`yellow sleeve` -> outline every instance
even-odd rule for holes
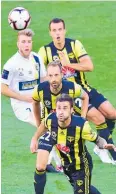
[[[53,120],[49,119],[49,117],[51,114],[51,113],[44,119],[45,125],[45,126],[50,132],[51,130],[51,121]]]
[[[81,85],[74,83],[75,90],[74,97],[74,98],[81,97],[83,93],[83,89],[82,89]]]
[[[80,41],[78,40],[76,40],[75,43],[75,52],[76,58],[78,58],[82,56],[87,54],[87,53],[84,47]]]
[[[38,53],[42,60],[45,66],[47,66],[47,58],[45,48],[44,46],[40,48]]]
[[[32,98],[37,101],[41,101],[40,100],[38,89],[38,85],[36,86],[35,87],[32,94]]]
[[[93,131],[92,130],[88,122],[89,121],[86,121],[83,128],[82,133],[82,139],[84,139],[90,141],[95,141],[97,137],[97,133]]]

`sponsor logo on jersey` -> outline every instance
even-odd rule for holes
[[[35,80],[28,81],[20,82],[19,83],[19,91],[25,90],[29,90],[34,89],[34,88],[38,83],[39,85],[39,80],[37,79]]]
[[[54,56],[53,57],[53,61],[59,61],[60,60],[58,56],[56,55]]]
[[[64,78],[75,77],[76,77],[76,73],[75,70],[69,67],[62,67],[62,71],[63,75]]]
[[[57,144],[56,146],[58,150],[66,154],[68,154],[70,152],[70,148],[69,147],[62,144]]]
[[[52,131],[51,134],[52,137],[55,141],[57,136],[56,132]]]
[[[3,79],[8,79],[9,71],[5,70],[6,69],[3,69],[2,76]]]
[[[50,101],[46,100],[45,99],[44,104],[47,106],[45,107],[50,107],[51,103]]]

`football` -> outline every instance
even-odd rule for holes
[[[15,30],[22,30],[28,27],[30,23],[31,19],[31,17],[27,9],[26,9],[22,7],[17,7],[13,9],[12,9],[9,14],[8,17],[8,21],[11,27]]]

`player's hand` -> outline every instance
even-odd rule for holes
[[[36,153],[37,151],[38,145],[38,141],[33,137],[30,144],[30,149],[31,153]]]
[[[112,150],[110,149],[113,149],[116,153],[116,146],[112,144],[106,144],[105,146],[104,144],[104,149]]]
[[[59,56],[61,64],[63,65],[61,66],[67,66],[69,63],[69,61],[67,60],[65,55],[64,52],[60,51],[58,51]]]

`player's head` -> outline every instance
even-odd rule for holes
[[[55,43],[59,43],[59,44],[63,42],[65,38],[66,31],[65,27],[65,23],[64,20],[63,20],[59,18],[56,18],[52,19],[49,23],[49,31],[50,35],[52,38],[52,39]]]
[[[73,99],[67,94],[61,94],[61,96],[57,98],[56,103],[56,113],[57,117],[60,122],[63,122],[69,119],[70,118],[73,111]]]
[[[30,29],[25,29],[18,32],[17,45],[17,46],[21,55],[25,57],[28,57],[32,49],[32,38],[34,34],[34,32]]]
[[[61,65],[59,61],[53,61],[49,63],[47,67],[47,74],[48,80],[50,84],[51,87],[55,89],[59,88],[60,84],[61,86],[62,78],[62,69]]]

